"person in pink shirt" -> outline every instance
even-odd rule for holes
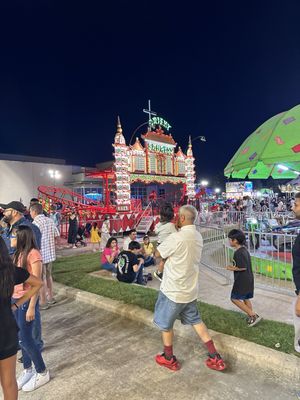
[[[22,352],[23,366],[25,368],[17,380],[18,389],[27,392],[32,391],[45,384],[50,381],[50,374],[46,367],[39,347],[33,338],[32,333],[33,323],[38,313],[37,311],[39,306],[38,301],[39,295],[37,292],[31,299],[15,310],[14,314],[19,328],[19,339]],[[27,270],[29,273],[41,280],[42,268],[42,257],[40,252],[37,248],[33,232],[29,226],[20,226],[14,230],[11,239],[11,247],[16,249],[13,261],[18,267]],[[25,294],[31,288],[27,283],[14,286],[13,301],[14,303]]]
[[[114,262],[119,253],[118,243],[116,238],[111,236],[108,240],[104,249],[101,256],[101,268],[110,271],[114,273],[116,273],[116,268]]]

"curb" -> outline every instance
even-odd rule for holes
[[[209,330],[216,346],[225,357],[230,360],[230,365],[239,364],[250,364],[252,368],[262,370],[267,374],[282,381],[299,384],[300,378],[300,359],[296,356],[284,353],[232,336]],[[123,317],[142,323],[152,328],[154,327],[153,320],[153,313],[134,305],[125,304],[120,301],[110,299],[106,297],[72,288],[55,282],[55,291],[57,295],[70,298],[83,303],[88,304]],[[191,328],[181,325],[179,321],[176,321],[174,328],[175,335],[194,342],[199,343],[199,341]]]

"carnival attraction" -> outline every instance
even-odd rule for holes
[[[224,171],[225,176],[244,180],[247,176],[250,179],[266,179],[270,177],[277,179],[293,179],[300,174],[300,105],[297,105],[288,111],[275,115],[260,126],[247,138],[229,162]]]
[[[121,233],[134,227],[139,231],[146,232],[159,221],[158,208],[161,201],[170,201],[176,210],[179,206],[185,203],[193,202],[196,197],[195,186],[195,160],[193,154],[191,137],[189,137],[186,154],[177,143],[170,132],[171,126],[168,122],[151,111],[149,101],[149,110],[143,110],[149,114],[148,129],[140,137],[136,137],[133,145],[126,143],[119,116],[117,120],[117,128],[112,145],[114,158],[111,162],[99,164],[97,168],[86,168],[84,172],[85,178],[99,182],[100,200],[89,199],[85,196],[64,187],[56,187],[42,186],[38,188],[40,200],[46,209],[54,205],[59,205],[62,215],[67,215],[70,209],[75,209],[82,221],[100,221],[100,226],[106,214],[110,216],[112,234]]]

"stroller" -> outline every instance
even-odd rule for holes
[[[86,226],[82,225],[78,228],[76,239],[75,246],[78,247],[86,247],[87,245],[86,241],[84,240],[86,239],[85,234],[85,227]]]

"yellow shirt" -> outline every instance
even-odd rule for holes
[[[143,244],[143,248],[146,256],[152,256],[154,252],[154,248],[152,243],[150,243],[147,245]]]

